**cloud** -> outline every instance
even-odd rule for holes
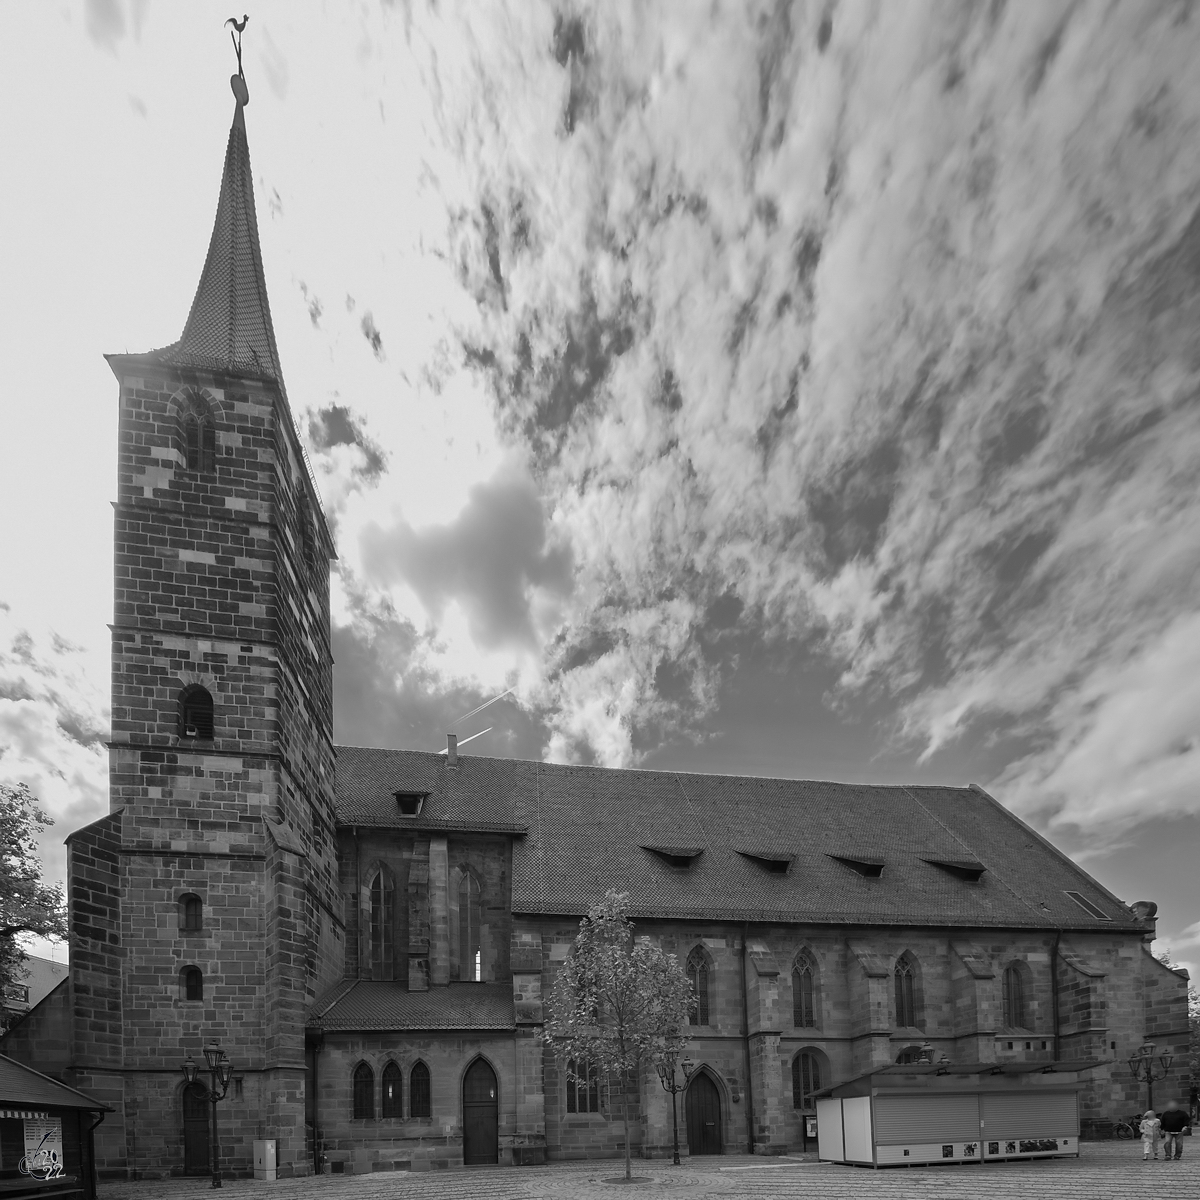
[[[349,406],[331,404],[310,413],[308,425],[309,440],[317,454],[325,454],[340,446],[357,448],[360,461],[349,468],[352,476],[374,482],[386,469],[386,456],[381,447],[365,433],[365,422],[355,416]]]
[[[590,5],[420,17],[429,51],[421,66],[443,141],[462,162],[467,200],[449,206],[446,254],[475,310],[458,330],[466,366],[488,385],[504,436],[529,455],[541,494],[555,497],[554,529],[573,551],[571,606],[543,662],[553,753],[630,763],[640,728],[690,717],[665,709],[660,680],[700,698],[729,664],[707,647],[720,596],[738,604],[738,627],[769,643],[820,641],[842,673],[833,703],[890,702],[897,736],[930,755],[983,724],[1013,743],[1017,760],[995,786],[1032,808],[1110,838],[1146,804],[1197,811],[1189,754],[1176,754],[1146,726],[1109,788],[1086,765],[1135,693],[1183,727],[1194,712],[1188,682],[1166,662],[1186,652],[1198,560],[1195,467],[1200,449],[1200,366],[1191,332],[1200,313],[1200,167],[1188,151],[1200,126],[1200,87],[1189,68],[1200,32],[1168,14],[1077,9],[849,5],[820,9]],[[454,589],[467,594],[459,566],[438,568],[400,528],[380,579],[408,572],[433,610]]]
[[[108,759],[105,743],[109,722],[105,699],[92,687],[81,650],[46,630],[36,637],[14,619],[9,607],[0,604],[0,780],[27,783],[57,824],[41,835],[40,844],[49,877],[62,879],[65,863],[61,841],[64,833],[108,812]]]
[[[387,530],[374,523],[363,531],[361,552],[365,576],[379,587],[401,582],[412,588],[434,621],[441,619],[449,602],[457,601],[466,611],[472,637],[485,649],[514,644],[534,649],[539,643],[538,608],[569,595],[571,588],[571,559],[568,551],[550,541],[541,503],[528,478],[507,473],[472,489],[466,506],[453,523],[417,531],[401,518]]]

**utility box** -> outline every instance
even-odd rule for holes
[[[277,1179],[277,1142],[274,1138],[265,1140],[257,1140],[253,1141],[254,1175],[255,1180],[266,1180],[273,1181]]]
[[[940,1162],[961,1163],[1078,1155],[1079,1123],[1077,1101],[1081,1073],[1101,1064],[1101,1060],[1056,1062],[900,1064],[881,1068],[817,1094],[819,1159],[826,1161],[874,1167],[926,1164]]]

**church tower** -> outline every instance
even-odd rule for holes
[[[137,1176],[208,1171],[210,1107],[202,1088],[185,1089],[181,1065],[189,1054],[204,1068],[203,1046],[217,1041],[233,1063],[228,1095],[217,1107],[222,1170],[246,1173],[255,1138],[277,1138],[280,1174],[309,1174],[314,1156],[306,1129],[305,1010],[339,975],[345,945],[337,892],[328,571],[335,549],[287,400],[264,280],[245,123],[246,85],[239,72],[231,81],[236,99],[210,247],[181,338],[163,350],[107,356],[120,388],[112,668],[111,813],[70,838],[69,874],[72,932],[72,1081],[116,1109],[96,1133],[99,1171]]]

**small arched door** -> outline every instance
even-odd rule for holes
[[[722,1153],[720,1098],[716,1085],[706,1073],[702,1072],[693,1077],[687,1089],[685,1102],[688,1145],[691,1155],[713,1155]]]
[[[184,1173],[188,1175],[205,1175],[211,1172],[209,1133],[210,1107],[207,1090],[202,1083],[197,1082],[184,1087],[182,1095],[184,1146]]]
[[[494,1164],[498,1162],[498,1089],[495,1073],[485,1060],[478,1059],[468,1068],[463,1083],[463,1123],[464,1135],[463,1152],[465,1165]]]

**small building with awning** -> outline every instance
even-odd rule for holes
[[[0,1054],[0,1200],[24,1200],[28,1197],[52,1197],[56,1200],[96,1200],[94,1131],[110,1108],[99,1101]]]
[[[964,1163],[1079,1155],[1079,1096],[1083,1074],[1107,1060],[1094,1059],[1063,1062],[908,1063],[885,1066],[821,1091],[817,1099],[818,1154],[823,1161],[875,1167],[940,1163]]]

